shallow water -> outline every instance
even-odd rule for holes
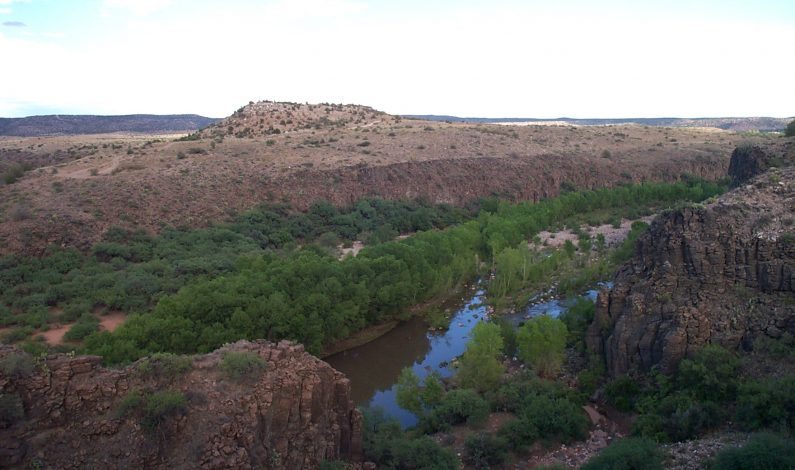
[[[423,319],[416,317],[400,324],[383,336],[369,343],[326,358],[328,363],[351,379],[352,400],[358,405],[382,408],[387,416],[397,419],[405,427],[415,425],[418,419],[411,413],[399,407],[396,402],[396,383],[401,370],[409,366],[421,379],[436,370],[442,377],[452,376],[455,370],[447,364],[465,351],[471,330],[479,322],[489,317],[484,297],[485,292],[476,285],[467,291],[463,298],[460,297],[444,306],[454,312],[449,321],[449,329],[443,332],[431,332]],[[541,302],[531,303],[522,311],[503,317],[517,325],[527,319],[544,313],[556,317],[569,307],[568,300],[552,299]],[[594,301],[598,290],[592,290],[585,293]]]

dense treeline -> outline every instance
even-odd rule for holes
[[[394,318],[410,306],[427,301],[476,275],[480,260],[487,259],[546,227],[564,222],[573,215],[602,208],[703,199],[718,193],[723,187],[710,183],[693,181],[674,184],[642,184],[614,189],[567,194],[559,198],[538,203],[497,203],[484,207],[478,218],[444,231],[421,232],[410,238],[367,247],[356,257],[339,261],[318,249],[309,248],[284,255],[269,254],[239,259],[234,270],[212,279],[200,280],[161,300],[151,313],[131,317],[117,332],[91,335],[86,342],[86,351],[102,355],[111,363],[123,362],[156,352],[194,353],[212,350],[224,343],[242,338],[292,339],[302,342],[313,352],[318,353],[324,344],[343,338],[367,325]]]
[[[45,258],[27,258],[19,256],[0,257],[0,326],[18,325],[17,337],[25,337],[35,329],[45,329],[50,321],[69,322],[75,320],[97,308],[135,312],[148,311],[163,296],[177,292],[181,287],[199,278],[211,278],[238,271],[237,258],[249,258],[275,250],[293,251],[300,244],[315,242],[325,251],[334,252],[336,245],[360,238],[371,244],[393,239],[397,234],[450,226],[472,218],[477,208],[463,209],[414,201],[406,202],[371,199],[360,201],[352,207],[338,209],[327,203],[317,203],[306,213],[291,211],[287,205],[268,205],[240,215],[231,223],[200,230],[166,229],[157,237],[116,228],[109,230],[88,257],[74,250],[53,249]],[[61,313],[51,314],[55,307]]]

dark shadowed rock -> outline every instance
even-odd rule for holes
[[[738,146],[732,153],[728,172],[734,187],[762,173],[771,167],[778,167],[791,166],[795,160],[795,141],[789,139],[788,141],[762,144]]]
[[[23,361],[33,361],[29,356],[9,346],[0,346],[0,389],[5,403],[21,403],[23,412],[0,425],[0,468],[33,468],[36,464],[46,468],[182,468],[186,469],[259,468],[291,469],[316,468],[323,459],[360,459],[362,418],[351,402],[348,379],[324,362],[306,353],[302,346],[285,341],[278,343],[240,341],[209,354],[192,358],[187,372],[142,373],[141,362],[122,369],[103,369],[97,356],[51,355],[36,361],[32,372],[17,372],[6,366],[8,357]],[[154,429],[141,420],[140,413],[120,413],[124,399],[134,390],[140,391],[144,401],[158,391],[170,390],[184,395],[185,405],[179,412],[167,414]],[[261,375],[234,381],[218,369],[223,356],[228,351],[251,352],[264,360],[265,368]]]
[[[690,205],[660,215],[638,242],[634,257],[619,270],[613,288],[599,293],[595,320],[589,331],[588,342],[592,350],[604,354],[610,375],[647,370],[656,366],[668,372],[673,371],[681,359],[692,354],[707,343],[715,343],[730,349],[751,347],[755,338],[762,336],[779,337],[786,331],[795,332],[795,296],[793,292],[793,273],[795,269],[795,167],[770,170],[708,205]]]

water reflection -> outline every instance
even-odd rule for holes
[[[465,298],[463,306],[450,306],[455,312],[451,318],[449,330],[442,332],[429,332],[423,319],[415,318],[401,324],[382,337],[368,344],[337,354],[326,359],[328,363],[348,376],[351,382],[353,400],[356,404],[383,408],[387,416],[396,417],[405,427],[417,423],[417,417],[397,406],[395,395],[397,378],[404,367],[411,367],[421,379],[434,371],[446,378],[455,372],[445,365],[465,351],[471,329],[486,315],[486,306],[482,306],[484,291],[476,290]]]

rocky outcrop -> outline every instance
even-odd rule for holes
[[[172,358],[146,359],[123,369],[101,368],[99,356],[50,355],[36,360],[10,346],[0,346],[0,412],[0,468],[182,468],[186,469],[259,468],[289,469],[316,468],[323,459],[360,459],[362,419],[350,400],[349,382],[342,374],[305,352],[302,346],[284,341],[278,344],[241,341],[205,355],[179,361]],[[236,379],[220,370],[219,365],[228,352],[256,353],[264,365],[264,372]],[[166,390],[173,392],[171,402],[154,398]]]
[[[619,270],[613,288],[599,294],[594,322],[589,331],[588,342],[593,351],[604,354],[610,375],[649,370],[656,366],[670,373],[683,358],[709,343],[716,343],[730,349],[752,347],[754,340],[760,336],[779,337],[785,332],[795,333],[795,297],[793,275],[795,271],[795,219],[792,211],[795,206],[795,168],[770,169],[707,206],[693,205],[666,212],[658,217],[637,244],[634,258]]]
[[[728,172],[734,186],[739,185],[773,167],[791,166],[795,161],[795,141],[791,140],[761,144],[750,144],[738,146],[732,153]]]

